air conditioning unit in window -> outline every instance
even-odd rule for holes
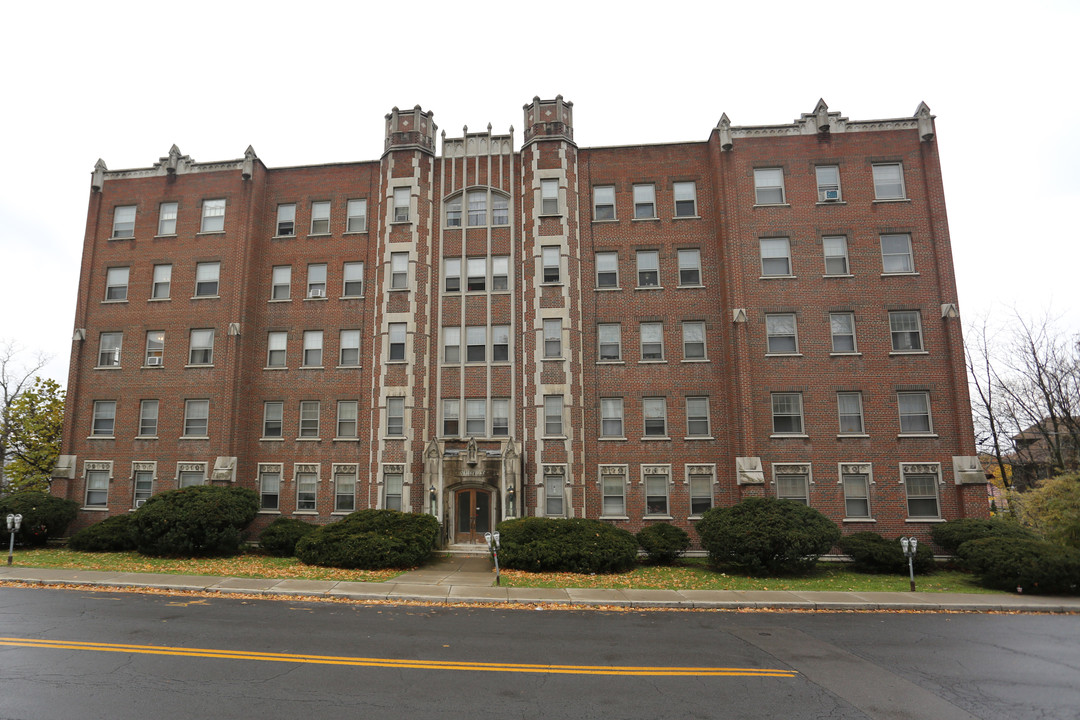
[[[320,298],[325,296],[325,290],[321,289],[314,288],[309,291],[309,297],[314,298]]]
[[[146,366],[158,366],[162,364],[162,358],[158,356],[152,356],[146,358]]]
[[[825,202],[834,202],[839,201],[840,198],[839,189],[826,189],[822,191],[822,200]]]
[[[143,504],[147,501],[144,499],[139,499],[135,501],[135,508],[137,509],[143,506]]]

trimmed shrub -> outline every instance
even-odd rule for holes
[[[40,491],[28,490],[14,493],[6,497],[0,498],[0,518],[5,518],[9,514],[22,514],[21,530],[16,534],[16,544],[30,546],[44,546],[49,538],[61,536],[77,515],[79,504],[72,500],[63,499]],[[4,522],[3,531],[6,535],[6,520],[0,520]]]
[[[839,546],[843,552],[851,557],[853,561],[852,567],[855,571],[870,573],[907,574],[909,570],[908,559],[904,554],[899,538],[890,541],[875,532],[860,532],[840,537]],[[922,574],[933,572],[935,568],[933,553],[927,543],[918,544],[913,562],[914,570]]]
[[[121,552],[134,550],[136,546],[133,534],[132,520],[133,515],[126,513],[108,518],[83,529],[73,535],[67,544],[70,549],[82,552]]]
[[[527,517],[501,522],[498,527],[501,538],[500,560],[503,567],[539,572],[556,571],[587,573],[607,573],[624,571],[634,566],[637,558],[638,543],[633,534],[598,520]]]
[[[1035,535],[1028,529],[1013,520],[1002,519],[963,518],[934,525],[931,529],[931,535],[935,543],[948,552],[955,554],[961,545],[970,540],[991,537],[1026,539],[1034,539]]]
[[[271,555],[279,557],[291,557],[295,555],[295,546],[300,539],[317,530],[318,526],[302,520],[282,517],[276,519],[265,528],[259,536],[260,547]]]
[[[795,501],[770,498],[748,498],[733,506],[713,508],[705,512],[696,528],[712,565],[731,564],[751,574],[787,574],[809,572],[820,556],[830,550],[840,538],[840,531],[834,523],[818,511]]]
[[[392,510],[367,509],[354,512],[337,522],[319,527],[295,543],[295,555],[306,564],[355,569],[406,568],[419,565],[430,557],[438,537],[439,524],[434,516],[427,514],[404,513]]]
[[[655,523],[644,528],[636,534],[637,541],[646,554],[651,563],[666,565],[672,563],[690,547],[690,537],[687,532],[673,525],[666,523]]]
[[[256,516],[259,506],[259,495],[247,488],[201,485],[163,492],[149,498],[139,510],[131,516],[137,551],[145,555],[181,557],[234,555],[238,553],[245,538],[244,530]]]
[[[989,537],[965,542],[957,550],[966,567],[979,577],[979,583],[988,588],[1033,593],[1055,593],[1080,594],[1080,551],[1038,539],[994,537]]]

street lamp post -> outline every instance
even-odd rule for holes
[[[13,563],[13,554],[15,534],[20,530],[22,519],[22,514],[9,514],[6,516],[7,528],[10,534],[9,554],[6,565],[11,566]]]
[[[918,542],[916,537],[901,537],[900,540],[904,555],[907,557],[909,565],[910,591],[915,592],[916,590],[913,567],[913,560],[915,556]]]
[[[496,530],[494,533],[488,532],[485,533],[485,539],[492,554],[495,562],[496,576],[495,584],[497,587],[500,583],[500,571],[498,557],[498,550],[500,546],[500,533]]]

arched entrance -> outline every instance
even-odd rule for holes
[[[455,523],[454,543],[485,543],[484,533],[492,531],[493,517],[492,490],[478,487],[458,489],[454,493]]]

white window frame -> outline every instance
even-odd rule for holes
[[[463,193],[460,193],[455,196],[447,199],[445,203],[445,226],[448,228],[460,228],[462,225],[462,211]]]
[[[461,280],[462,258],[444,258],[443,263],[444,272],[443,273],[444,282],[443,287],[445,293],[457,293],[461,291],[462,285]]]
[[[845,277],[850,275],[850,263],[846,236],[842,235],[835,236],[824,236],[822,240],[824,265],[825,265],[824,275],[828,277]]]
[[[494,226],[504,226],[509,224],[509,198],[501,193],[492,192],[491,197],[491,224]]]
[[[468,257],[465,262],[466,270],[466,275],[465,284],[466,292],[487,292],[488,259],[485,257]]]
[[[410,222],[411,210],[411,188],[408,186],[393,187],[392,196],[392,201],[393,223],[405,223]]]
[[[473,190],[466,193],[467,219],[467,223],[468,227],[483,227],[488,225],[488,211],[487,206],[488,190]]]
[[[200,233],[213,233],[224,232],[225,217],[227,204],[225,198],[218,198],[214,199],[207,199],[202,201]]]
[[[555,178],[540,179],[541,215],[560,215],[559,190],[559,181]]]
[[[293,479],[296,493],[295,500],[295,512],[299,514],[310,514],[317,513],[318,491],[320,480],[320,463],[303,463],[294,465]]]
[[[144,361],[144,365],[148,367],[161,367],[163,364],[163,359],[165,339],[165,332],[161,330],[152,330],[146,332],[146,340]]]
[[[903,200],[907,199],[904,180],[903,163],[874,163],[872,168],[875,196],[875,201]]]
[[[260,512],[274,512],[280,510],[280,496],[283,471],[282,463],[258,463],[259,482]]]
[[[442,328],[443,338],[443,345],[442,362],[445,364],[461,364],[461,328],[457,326],[448,326]]]
[[[455,398],[444,398],[442,402],[442,435],[445,437],[459,437],[461,433],[461,403],[459,399]]]
[[[128,291],[130,279],[130,267],[126,266],[115,266],[107,268],[106,274],[106,288],[104,302],[127,302],[128,298]]]
[[[934,434],[931,399],[929,391],[897,391],[897,403],[900,426],[900,435],[925,436]],[[925,421],[919,421],[918,418],[925,418]]]
[[[780,167],[754,168],[755,205],[782,205],[786,204],[784,169]]]
[[[390,290],[409,290],[409,252],[392,252],[390,255]]]
[[[491,292],[509,291],[509,286],[510,269],[509,256],[501,255],[491,257]]]
[[[831,312],[829,316],[830,337],[832,354],[859,354],[856,334],[855,317],[853,312]],[[850,338],[850,343],[845,342],[844,338]]]
[[[331,201],[315,201],[311,203],[310,231],[309,235],[313,236],[330,234],[331,207]]]
[[[598,363],[615,363],[622,362],[621,327],[621,323],[599,323],[597,327],[597,340],[598,344],[597,353]],[[611,355],[611,348],[614,348],[614,355]],[[604,357],[606,351],[608,356]]]
[[[493,325],[491,328],[491,362],[510,362],[510,325]]]
[[[889,319],[891,343],[891,352],[899,354],[908,353],[925,353],[925,347],[922,335],[921,320],[921,312],[917,310],[889,311]],[[914,317],[914,328],[912,328],[910,321]]]
[[[543,475],[544,497],[544,517],[566,517],[566,505],[565,490],[567,485],[565,471],[565,466],[544,465],[545,470]],[[550,472],[550,470],[561,470],[561,472]]]
[[[687,248],[677,250],[679,277],[679,287],[698,287],[702,286],[700,249],[694,248]]]
[[[261,439],[279,439],[284,437],[283,417],[284,403],[281,401],[263,401],[264,408],[261,435]],[[276,434],[273,432],[276,424]]]
[[[212,328],[192,328],[189,335],[189,351],[188,366],[208,367],[213,365],[213,359],[216,331]]]
[[[354,439],[358,438],[359,425],[358,420],[358,411],[359,413],[358,401],[354,400],[339,400],[337,403],[337,417],[335,439]]]
[[[404,473],[399,471],[390,471],[389,468],[383,468],[382,477],[382,509],[404,511]],[[395,464],[394,468],[402,468],[403,466]]]
[[[810,463],[772,463],[773,481],[777,498],[800,502],[811,507],[810,496],[810,489],[813,484],[812,467]],[[797,488],[793,482],[784,482],[795,480],[798,484]]]
[[[940,494],[941,474],[941,468],[939,463],[900,463],[900,473],[901,481],[904,486],[908,521],[933,520],[941,519],[941,499]],[[921,502],[925,504],[929,500],[933,500],[934,513],[921,512],[917,514],[912,512],[913,502]],[[920,488],[916,488],[917,492],[913,494],[911,484],[917,480],[924,485]],[[932,488],[933,493],[926,492],[927,487]]]
[[[487,326],[479,325],[481,326],[466,326],[465,331],[465,363],[483,363],[487,361]]]
[[[407,347],[407,323],[388,323],[388,346],[387,361],[392,363],[395,362],[406,362]]]
[[[160,401],[156,399],[144,399],[140,401],[140,408],[138,432],[138,438],[157,438],[159,421]]]
[[[596,274],[596,288],[601,289],[619,289],[619,264],[618,253],[613,251],[595,252]]]
[[[343,273],[342,298],[356,298],[363,297],[364,285],[364,263],[359,261],[343,262]]]
[[[563,417],[564,409],[564,399],[562,395],[544,395],[543,402],[544,437],[564,437],[564,421]]]
[[[85,491],[83,507],[92,508],[108,508],[109,487],[113,479],[113,461],[89,461],[84,464],[84,475]]]
[[[766,355],[799,355],[799,349],[797,313],[767,313],[765,317],[767,346]]]
[[[541,247],[542,271],[542,284],[560,284],[562,280],[561,265],[561,250],[560,246],[554,245],[549,245]]]
[[[271,289],[271,296],[270,301],[287,301],[291,299],[291,277],[292,265],[272,266]]]
[[[178,202],[162,202],[159,207],[158,237],[176,236],[178,210]]]
[[[177,474],[176,478],[178,488],[206,485],[207,481],[207,463],[203,462],[188,462],[182,461],[177,463]]]
[[[660,396],[642,397],[643,431],[643,439],[668,439],[668,431],[666,397]]]
[[[816,183],[819,203],[834,203],[843,202],[842,189],[841,190],[839,165],[817,165],[815,169]]]
[[[312,263],[307,265],[307,286],[306,299],[326,299],[327,295],[327,263]]]
[[[359,367],[361,364],[360,352],[361,348],[361,330],[357,329],[342,329],[339,333],[339,354],[338,367]],[[355,353],[355,358],[351,357]]]
[[[716,470],[714,464],[688,464],[684,466],[685,480],[689,502],[690,518],[698,518],[710,509],[715,506],[715,494],[714,487],[716,483]],[[707,507],[703,507],[702,498],[707,498]]]
[[[670,464],[642,464],[641,469],[641,482],[644,497],[645,517],[650,518],[664,518],[671,519],[671,490],[672,480]],[[663,499],[663,508],[659,507],[659,498]]]
[[[696,186],[696,182],[692,181],[673,182],[674,217],[678,218],[697,217]]]
[[[156,480],[156,472],[157,464],[155,460],[150,462],[132,462],[133,509],[139,509],[153,494],[153,490]]]
[[[558,359],[562,359],[563,355],[563,327],[561,318],[545,318],[543,321],[543,358],[547,360]]]
[[[277,210],[275,234],[276,237],[294,237],[296,234],[296,227],[295,223],[296,213],[296,203],[282,203],[277,206]]]
[[[601,499],[601,519],[627,519],[627,507],[628,467],[624,465],[599,465],[598,470],[598,482]],[[617,497],[619,508],[610,507],[615,503],[609,502]],[[617,509],[619,512],[610,512]]]
[[[702,321],[685,321],[681,322],[682,330],[683,362],[699,362],[708,360],[706,336],[706,323]],[[700,339],[694,338],[695,333]],[[700,351],[696,347],[700,345]]]
[[[287,331],[269,331],[267,334],[267,355],[266,368],[283,368],[287,367]]]
[[[601,185],[593,187],[593,221],[613,221],[617,220],[616,212],[615,189],[614,185]]]
[[[666,362],[664,346],[664,326],[662,322],[643,322],[639,324],[640,346],[640,362]],[[659,355],[655,357],[648,357],[648,355]],[[655,352],[658,347],[659,353]]]
[[[510,412],[510,402],[508,398],[491,398],[491,437],[509,437]]]
[[[166,300],[171,298],[171,284],[172,264],[154,264],[153,269],[151,300]]]
[[[839,476],[839,482],[844,496],[845,510],[844,521],[868,521],[872,519],[871,488],[874,484],[872,472],[872,465],[868,463],[842,463],[838,464]]]
[[[618,397],[600,398],[601,414],[601,438],[625,439],[625,407],[624,398]],[[609,428],[614,431],[617,423],[617,432],[608,432]]]
[[[216,261],[202,262],[196,263],[195,282],[195,288],[193,298],[212,298],[219,297],[220,285],[220,262]]]
[[[93,409],[91,433],[91,438],[110,438],[115,437],[115,430],[117,402],[114,400],[98,400],[93,402]]]
[[[303,342],[302,367],[309,368],[323,368],[323,330],[307,330],[303,332]]]
[[[487,437],[487,401],[483,399],[474,399],[465,399],[465,437],[472,437],[478,436]]]
[[[770,394],[771,406],[772,428],[772,436],[805,436],[805,431],[803,400],[802,392],[774,392]],[[787,429],[779,429],[777,422],[786,418],[790,418],[791,427]]]
[[[659,250],[636,250],[637,288],[652,288],[657,289],[661,288],[659,268]]]
[[[838,434],[860,436],[865,435],[865,421],[862,398],[862,393],[858,391],[837,391],[838,428]]]
[[[96,368],[115,367],[120,367],[122,354],[123,332],[102,332],[99,336],[99,348]]]
[[[791,252],[790,237],[767,237],[759,239],[761,262],[761,277],[765,278],[784,277],[794,277]],[[779,267],[781,259],[784,267]]]
[[[316,439],[321,437],[321,400],[302,400],[299,404],[299,416],[298,439]]]
[[[405,398],[402,396],[392,396],[386,398],[386,432],[388,437],[404,437],[405,433]]]
[[[655,185],[651,183],[642,183],[640,184],[634,184],[632,189],[633,195],[633,220],[648,220],[657,218],[656,209],[656,200]]]
[[[909,275],[916,274],[914,263],[911,237],[910,233],[888,233],[879,235],[882,258],[882,275]]]
[[[358,476],[358,464],[350,464],[334,463],[332,467],[332,475],[334,487],[334,500],[333,513],[350,513],[356,510],[356,492]]]
[[[209,438],[209,399],[185,399],[184,403],[183,438]],[[201,428],[202,432],[198,432]]]
[[[688,438],[707,438],[711,436],[710,398],[706,396],[687,396],[685,400],[686,419],[687,425],[686,431]]]
[[[132,205],[114,207],[114,214],[112,232],[111,238],[115,239],[127,239],[134,238],[135,234],[135,224],[137,212],[137,206]]]
[[[347,211],[346,234],[355,233],[363,233],[367,232],[367,198],[359,198],[347,200]]]

